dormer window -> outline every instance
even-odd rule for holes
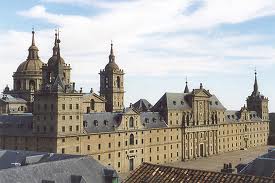
[[[87,121],[83,121],[83,127],[87,128],[88,126],[88,122]]]
[[[235,117],[233,114],[232,116],[233,120]]]
[[[176,101],[173,101],[173,104],[176,105]]]
[[[149,123],[149,119],[147,118],[145,118],[145,122],[148,123]]]
[[[184,105],[184,103],[185,102],[181,101],[181,105]]]
[[[215,104],[218,105],[218,101],[215,101]]]
[[[108,120],[104,120],[104,125],[107,126],[108,124]]]
[[[230,115],[226,116],[230,119]]]
[[[156,122],[156,118],[153,118],[152,121],[155,122]]]
[[[211,104],[209,105],[212,105],[212,101],[208,102]]]
[[[97,126],[98,126],[98,121],[96,120],[94,120],[94,125]]]

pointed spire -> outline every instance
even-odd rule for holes
[[[256,96],[259,95],[258,87],[257,80],[257,72],[255,68],[255,74],[254,72],[255,76],[254,85],[254,89],[252,95]]]
[[[186,76],[186,83],[185,81],[186,85],[184,91],[184,93],[189,93],[188,83],[187,78]]]
[[[53,56],[57,56],[58,48],[58,40],[57,42],[58,38],[58,32],[57,34],[58,30],[56,28],[55,33],[55,38],[53,50]]]
[[[35,32],[33,27],[32,32],[32,41],[31,45],[28,50],[29,52],[27,60],[35,60],[39,59],[38,53],[38,49],[35,44],[35,36],[34,38]]]
[[[35,32],[33,27],[32,30],[32,46],[35,46],[35,41],[34,36]]]
[[[113,49],[113,43],[111,39],[111,46],[109,58],[109,64],[111,62],[115,62],[115,57]]]

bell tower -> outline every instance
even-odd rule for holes
[[[124,79],[124,74],[123,70],[119,68],[115,61],[115,57],[113,49],[113,43],[111,43],[111,48],[109,58],[109,63],[106,65],[104,70],[100,70],[100,96],[104,97],[107,101],[105,107],[107,112],[122,112],[124,108]]]
[[[257,77],[257,73],[255,69],[255,74],[254,89],[252,93],[247,99],[247,107],[249,111],[256,111],[260,118],[261,116],[262,120],[269,120],[268,103],[268,98],[261,94],[260,93],[258,89]]]

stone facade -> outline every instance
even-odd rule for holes
[[[200,84],[200,88],[189,91],[187,84],[183,93],[165,93],[154,106],[143,99],[127,108],[124,107],[124,73],[115,62],[115,58],[112,46],[109,61],[104,70],[100,70],[100,94],[98,95],[91,90],[89,94],[75,90],[75,84],[70,81],[70,66],[60,57],[59,39],[56,35],[52,56],[47,63],[42,65],[42,84],[40,90],[36,91],[33,104],[34,108],[32,114],[24,115],[0,115],[0,149],[22,149],[34,151],[42,151],[60,153],[90,155],[105,165],[113,166],[118,172],[129,172],[144,162],[149,162],[157,164],[201,158],[221,153],[267,144],[269,132],[268,105],[268,99],[259,94],[256,74],[253,93],[247,98],[247,105],[236,111],[227,110],[221,103],[216,96],[212,94]]]

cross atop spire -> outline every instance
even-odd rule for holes
[[[115,62],[115,57],[113,49],[113,42],[111,39],[111,46],[109,58],[109,64],[111,62]]]
[[[184,93],[189,93],[188,83],[187,78],[186,76],[186,83],[185,81],[186,85],[184,91]]]

